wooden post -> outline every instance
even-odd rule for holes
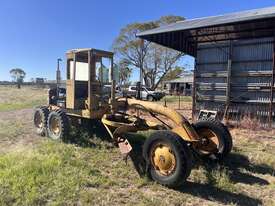
[[[229,43],[228,63],[227,68],[227,79],[226,96],[226,105],[223,118],[226,122],[227,120],[227,115],[230,104],[231,98],[230,100],[231,90],[231,83],[232,67],[232,59],[233,45],[231,40]]]
[[[274,33],[273,48],[273,58],[272,73],[270,89],[270,100],[269,117],[269,125],[270,129],[272,127],[273,119],[273,106],[274,90],[275,74],[275,35]]]

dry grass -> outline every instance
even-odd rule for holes
[[[68,143],[55,142],[35,135],[32,126],[32,109],[25,109],[12,111],[0,112],[0,150],[1,154],[0,161],[0,205],[7,205],[201,205],[265,205],[270,206],[275,205],[274,197],[275,193],[275,135],[275,131],[240,129],[236,128],[231,130],[234,140],[234,148],[232,153],[223,163],[205,162],[197,159],[187,183],[182,187],[175,190],[169,189],[148,180],[143,174],[144,170],[141,157],[142,142],[149,133],[145,132],[134,135],[128,135],[129,140],[134,146],[134,150],[131,156],[132,161],[128,160],[126,165],[119,152],[108,140],[108,135],[100,124],[92,124],[93,128],[89,131],[84,129],[74,130]],[[185,102],[180,112],[190,117],[191,102]],[[16,99],[13,88],[10,92],[4,91],[9,95]],[[177,103],[169,102],[169,107],[176,107]],[[5,97],[0,88],[0,97]],[[0,100],[7,103],[12,100]],[[42,91],[34,91],[40,93],[46,94]],[[16,95],[21,95],[19,91]],[[33,101],[29,99],[24,101]]]
[[[173,95],[169,96],[171,95],[167,95],[161,99],[162,102],[166,101],[168,103],[172,102],[170,103],[180,102],[178,101],[183,102],[190,102],[192,101],[192,97],[190,96],[175,96]]]
[[[23,87],[20,89],[18,89],[14,86],[0,86],[0,112],[3,111],[9,111],[19,109],[29,108],[46,103],[47,97],[46,99],[47,90],[43,89],[39,89],[28,87],[30,86]]]

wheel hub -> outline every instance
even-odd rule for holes
[[[158,144],[153,148],[151,156],[152,158],[151,160],[153,165],[155,169],[161,173],[161,174],[166,176],[169,175],[175,170],[176,166],[176,159],[174,154],[169,145]]]
[[[202,145],[206,145],[209,144],[209,140],[208,137],[203,137],[201,141]]]
[[[219,139],[217,135],[211,130],[209,128],[205,128],[200,130],[199,129],[198,134],[201,138],[202,136],[200,143],[196,146],[199,151],[206,154],[210,153],[214,153],[218,151],[219,145]]]
[[[60,132],[60,124],[58,119],[54,117],[54,119],[53,117],[50,123],[50,128],[52,132],[56,135],[58,135]]]

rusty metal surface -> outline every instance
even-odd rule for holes
[[[227,79],[228,60],[229,42],[216,43],[215,45],[211,44],[203,44],[199,45],[197,62],[196,89],[197,87],[196,100],[197,103],[195,107],[197,113],[202,109],[215,110],[219,111],[221,117],[223,116],[226,106],[226,92],[229,85],[230,87],[230,106],[227,108],[229,116],[234,119],[239,119],[242,115],[252,116],[253,118],[257,118],[264,122],[268,121],[269,112],[268,108],[271,101],[271,86],[273,62],[273,38],[263,38],[261,39],[243,40],[233,41],[233,45],[231,71],[231,77],[230,84],[228,84]],[[274,117],[271,118],[274,122]]]
[[[193,56],[196,56],[196,43],[211,42],[219,42],[229,40],[235,40],[256,38],[269,37],[274,36],[275,20],[275,7],[269,7],[260,9],[245,11],[217,16],[213,16],[182,21],[151,30],[140,33],[137,36],[143,39],[186,53]]]
[[[273,119],[274,113],[273,115],[274,107],[273,109],[274,105],[274,91],[275,75],[275,43],[273,45],[273,51],[272,58],[273,56],[272,65],[272,73],[270,89],[270,100],[269,117],[269,127],[273,126],[272,125]],[[275,35],[273,38],[274,42],[275,42]]]
[[[221,15],[217,16],[206,17],[193,19],[189,20],[180,21],[176,23],[161,27],[147,31],[137,34],[137,36],[141,37],[143,36],[174,31],[186,30],[195,29],[206,27],[226,24],[246,21],[260,19],[270,18],[275,17],[275,6],[271,7],[244,11]]]
[[[118,144],[121,154],[127,155],[128,154],[132,151],[132,147],[128,140],[126,139],[121,139]]]

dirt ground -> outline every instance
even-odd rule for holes
[[[0,153],[6,153],[13,150],[17,150],[21,148],[22,147],[30,147],[39,142],[40,142],[41,138],[38,138],[38,137],[35,132],[32,119],[33,109],[22,109],[20,110],[4,112],[0,112]]]
[[[7,99],[7,95],[14,95],[14,89],[7,90],[2,88],[0,93],[2,108],[0,112],[0,156],[0,168],[10,172],[14,168],[6,164],[8,158],[14,154],[24,157],[26,151],[32,151],[35,155],[39,147],[39,155],[58,150],[62,156],[60,148],[64,150],[70,148],[74,151],[73,155],[79,162],[83,162],[83,172],[85,165],[95,164],[103,175],[96,185],[88,183],[69,186],[74,195],[66,196],[66,186],[61,190],[53,183],[42,182],[36,183],[33,176],[27,177],[26,181],[34,181],[28,190],[20,187],[17,192],[17,182],[25,178],[20,172],[5,184],[6,189],[0,189],[0,204],[17,205],[92,205],[167,205],[265,205],[270,206],[275,204],[275,130],[261,130],[234,128],[230,129],[234,143],[232,154],[221,164],[214,163],[196,162],[192,173],[184,187],[177,190],[169,189],[149,181],[145,178],[140,178],[132,163],[126,165],[118,151],[107,143],[95,140],[96,147],[65,144],[51,141],[36,135],[32,123],[33,107],[45,100],[45,90],[35,91],[38,96],[26,103],[20,108],[7,107],[3,104],[15,105],[16,97]],[[191,117],[191,102],[183,102],[179,111],[190,120]],[[80,165],[72,166],[70,175],[78,175]],[[0,187],[6,183],[1,174],[7,178],[12,178],[5,173],[0,173]],[[169,102],[168,107],[178,108],[178,102]],[[50,145],[55,148],[51,150],[48,147],[41,152],[42,144]],[[45,198],[40,190],[45,187],[49,190]],[[95,181],[89,175],[85,175],[85,181]],[[62,176],[56,176],[56,181],[64,181]],[[39,189],[30,195],[33,188],[38,185]],[[36,177],[43,173],[43,171],[36,173]],[[59,198],[64,192],[63,200]],[[22,93],[18,91],[20,100]],[[25,195],[17,195],[22,193],[23,190]],[[9,184],[15,185],[9,188]],[[44,100],[36,101],[41,98]]]

